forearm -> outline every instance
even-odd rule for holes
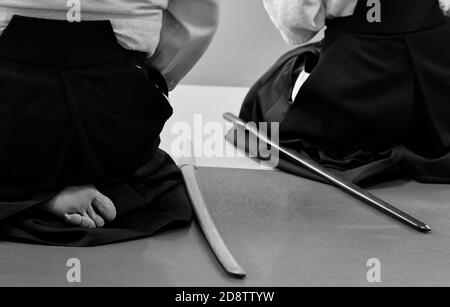
[[[219,7],[218,0],[171,0],[167,9],[164,13],[164,18],[160,42],[155,53],[149,60],[149,64],[159,70],[166,80],[169,88],[171,91],[178,83],[192,68],[202,56],[210,44],[217,29],[219,17]]]

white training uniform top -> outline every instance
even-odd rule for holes
[[[289,43],[295,45],[305,43],[315,36],[325,26],[326,18],[351,16],[354,12],[358,0],[264,0],[264,5],[276,27],[279,29],[284,39]],[[450,17],[450,0],[439,0],[441,8],[446,15]],[[410,0],[413,1],[421,1],[419,0]]]
[[[204,53],[211,41],[217,28],[219,11],[218,0],[0,0],[0,35],[14,15],[18,15],[41,18],[64,20],[68,19],[68,13],[75,13],[69,15],[72,20],[74,16],[79,16],[81,20],[110,20],[119,43],[127,49],[145,52],[149,54],[149,62],[162,73],[166,80],[170,89],[173,89]]]

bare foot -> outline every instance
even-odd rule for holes
[[[106,222],[110,222],[114,220],[116,216],[116,209],[112,201],[107,197],[101,193],[93,186],[73,186],[65,189],[50,201],[41,206],[43,209],[64,219],[68,223],[77,226],[91,228],[103,227]]]

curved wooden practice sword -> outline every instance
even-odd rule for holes
[[[217,229],[206,206],[199,184],[198,176],[194,154],[192,152],[192,157],[184,158],[179,161],[179,166],[181,170],[190,199],[192,203],[195,214],[200,227],[210,246],[213,252],[227,273],[234,277],[243,278],[247,275],[245,272],[235,259],[227,247]]]
[[[259,132],[255,125],[253,125],[246,123],[238,117],[230,113],[225,113],[224,118],[236,126],[247,131],[253,135],[259,140],[269,145],[288,157],[303,167],[307,169],[348,193],[348,194],[365,202],[372,207],[397,220],[421,232],[431,232],[431,227],[409,215],[388,203],[340,176],[319,165],[315,162],[290,151],[273,142],[266,136]]]

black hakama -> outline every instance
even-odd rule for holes
[[[145,67],[146,54],[126,50],[118,44],[109,20],[75,23],[15,16],[0,38],[0,234],[3,238],[45,244],[73,246],[90,246],[110,243],[148,236],[162,230],[188,225],[191,219],[190,203],[186,194],[179,169],[167,154],[158,149],[160,132],[173,111],[164,95],[167,91],[165,81],[158,71]],[[114,202],[117,210],[117,219],[102,229],[74,228],[58,218],[43,211],[38,205],[52,198],[69,185],[94,185]]]
[[[280,144],[295,151],[302,152],[321,164],[339,172],[352,181],[361,183],[367,180],[389,176],[406,176],[421,182],[450,183],[450,19],[443,16],[437,0],[410,1],[406,0],[381,0],[381,23],[368,22],[366,1],[359,1],[354,16],[329,20],[324,40],[319,44],[300,47],[283,56],[251,89],[242,107],[240,117],[248,122],[280,122]],[[293,102],[290,98],[294,81],[302,69],[311,73]],[[286,160],[281,160],[279,167],[317,180],[317,177],[295,166]]]

